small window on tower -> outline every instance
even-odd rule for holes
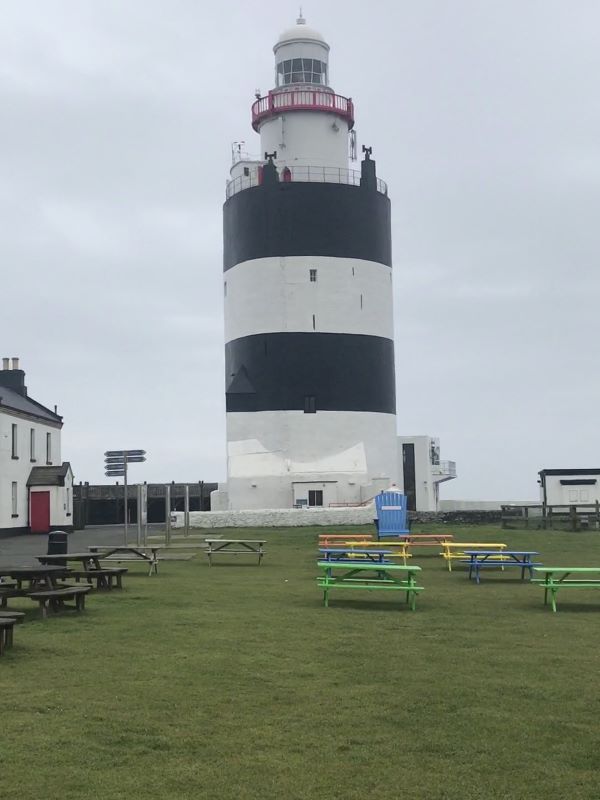
[[[244,167],[244,175],[245,177],[249,177],[250,175],[250,171],[249,167]]]
[[[316,396],[305,396],[304,401],[304,413],[309,413],[313,414],[317,412],[316,405]]]
[[[310,278],[310,282],[316,282],[317,280],[317,269],[310,269],[309,272]]]
[[[227,281],[224,281],[224,296],[227,297]]]

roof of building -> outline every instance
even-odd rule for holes
[[[326,45],[326,41],[320,32],[306,25],[306,21],[303,17],[299,17],[295,25],[283,31],[279,37],[276,48],[280,45],[292,41],[314,41]]]
[[[573,475],[600,475],[600,468],[582,468],[580,469],[543,469],[537,474],[546,476]]]
[[[41,466],[33,467],[29,476],[27,483],[27,487],[36,486],[64,486],[66,477],[71,468],[70,462],[64,462],[59,466]]]
[[[62,417],[39,403],[26,396],[21,395],[20,393],[8,387],[0,385],[0,412],[3,407],[35,417],[42,420],[59,424],[62,423]]]

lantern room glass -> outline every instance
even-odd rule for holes
[[[276,87],[288,86],[294,84],[312,84],[322,86],[327,86],[327,64],[317,59],[303,58],[296,58],[283,61],[277,64],[276,77]]]

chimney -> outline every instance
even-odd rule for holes
[[[2,358],[3,367],[0,371],[0,387],[5,387],[19,394],[24,397],[27,397],[27,389],[25,385],[25,372],[19,368],[19,358],[12,358],[12,369],[9,358]]]

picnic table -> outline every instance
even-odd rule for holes
[[[47,554],[37,557],[41,564],[59,564],[63,562],[74,562],[82,564],[80,570],[71,570],[71,574],[78,582],[82,577],[87,579],[90,583],[95,579],[97,590],[105,589],[110,590],[113,586],[114,579],[118,588],[122,588],[122,575],[128,571],[124,569],[107,569],[102,567],[99,560],[99,554],[92,552],[78,552],[80,553]]]
[[[363,548],[367,548],[381,549],[382,545],[385,549],[389,549],[391,558],[397,557],[402,559],[405,565],[408,558],[412,558],[412,554],[408,553],[408,549],[409,543],[402,541],[387,541],[383,542],[378,540],[372,540],[356,541],[354,540],[342,542],[333,546],[347,546],[352,552],[360,552]]]
[[[393,550],[377,548],[361,549],[357,552],[351,548],[337,548],[320,548],[319,551],[324,557],[323,561],[332,562],[345,562],[368,561],[378,563],[388,563],[386,556],[394,555]]]
[[[209,566],[212,566],[212,557],[217,554],[248,555],[258,555],[258,565],[260,566],[264,552],[263,547],[267,540],[216,539],[208,538],[205,541],[207,545],[207,554],[209,562]]]
[[[319,534],[319,544],[325,547],[339,543],[346,544],[350,541],[354,541],[358,542],[365,541],[371,541],[371,534],[365,534]]]
[[[411,547],[419,546],[420,547],[438,547],[446,541],[453,540],[453,534],[449,533],[429,533],[415,534],[410,533],[401,535],[397,538]],[[387,545],[387,541],[382,543]]]
[[[406,595],[406,601],[414,612],[416,605],[417,594],[424,589],[417,585],[416,578],[421,569],[417,566],[409,566],[383,562],[375,563],[363,561],[355,561],[351,564],[346,561],[325,560],[318,562],[318,566],[323,569],[324,575],[317,577],[317,585],[323,589],[324,606],[328,607],[329,603],[328,594],[330,590],[339,588],[348,589],[395,591],[403,591]]]
[[[480,549],[485,550],[494,549],[503,550],[508,546],[504,543],[457,542],[449,541],[441,542],[442,550],[441,556],[447,561],[448,571],[452,571],[452,560],[456,559],[465,560],[465,548],[472,549]]]
[[[556,596],[559,590],[563,588],[600,588],[600,567],[554,567],[545,566],[541,567],[534,567],[534,572],[545,575],[542,579],[534,579],[533,582],[544,588],[544,605],[547,605],[548,593],[550,593],[553,613],[557,611]],[[595,578],[589,577],[594,575],[599,576]],[[569,577],[573,575],[582,577]]]
[[[158,574],[159,551],[163,548],[160,546],[152,545],[136,546],[120,545],[122,546],[102,545],[98,546],[92,545],[87,549],[93,553],[98,553],[101,561],[111,561],[121,563],[126,563],[130,561],[143,560],[149,564],[149,577],[153,574]]]
[[[525,576],[525,571],[528,570],[531,579],[533,568],[541,565],[537,562],[533,562],[532,557],[540,554],[536,551],[521,551],[501,549],[495,550],[466,550],[465,555],[469,557],[462,562],[469,565],[468,579],[471,579],[474,573],[476,580],[476,584],[480,584],[480,572],[482,568],[495,567],[505,568],[508,567],[516,567],[521,569],[521,581]]]
[[[4,586],[0,583],[0,595],[2,608],[6,608],[8,597],[27,597],[38,602],[42,611],[42,615],[45,619],[49,607],[54,611],[62,610],[65,606],[65,600],[74,600],[76,611],[83,611],[85,604],[85,594],[90,591],[89,587],[70,586],[61,584],[56,581],[72,576],[72,571],[63,566],[43,564],[38,567],[14,567],[0,568],[0,577],[8,576],[17,583],[12,586]],[[22,586],[24,582],[28,583],[27,587]]]

